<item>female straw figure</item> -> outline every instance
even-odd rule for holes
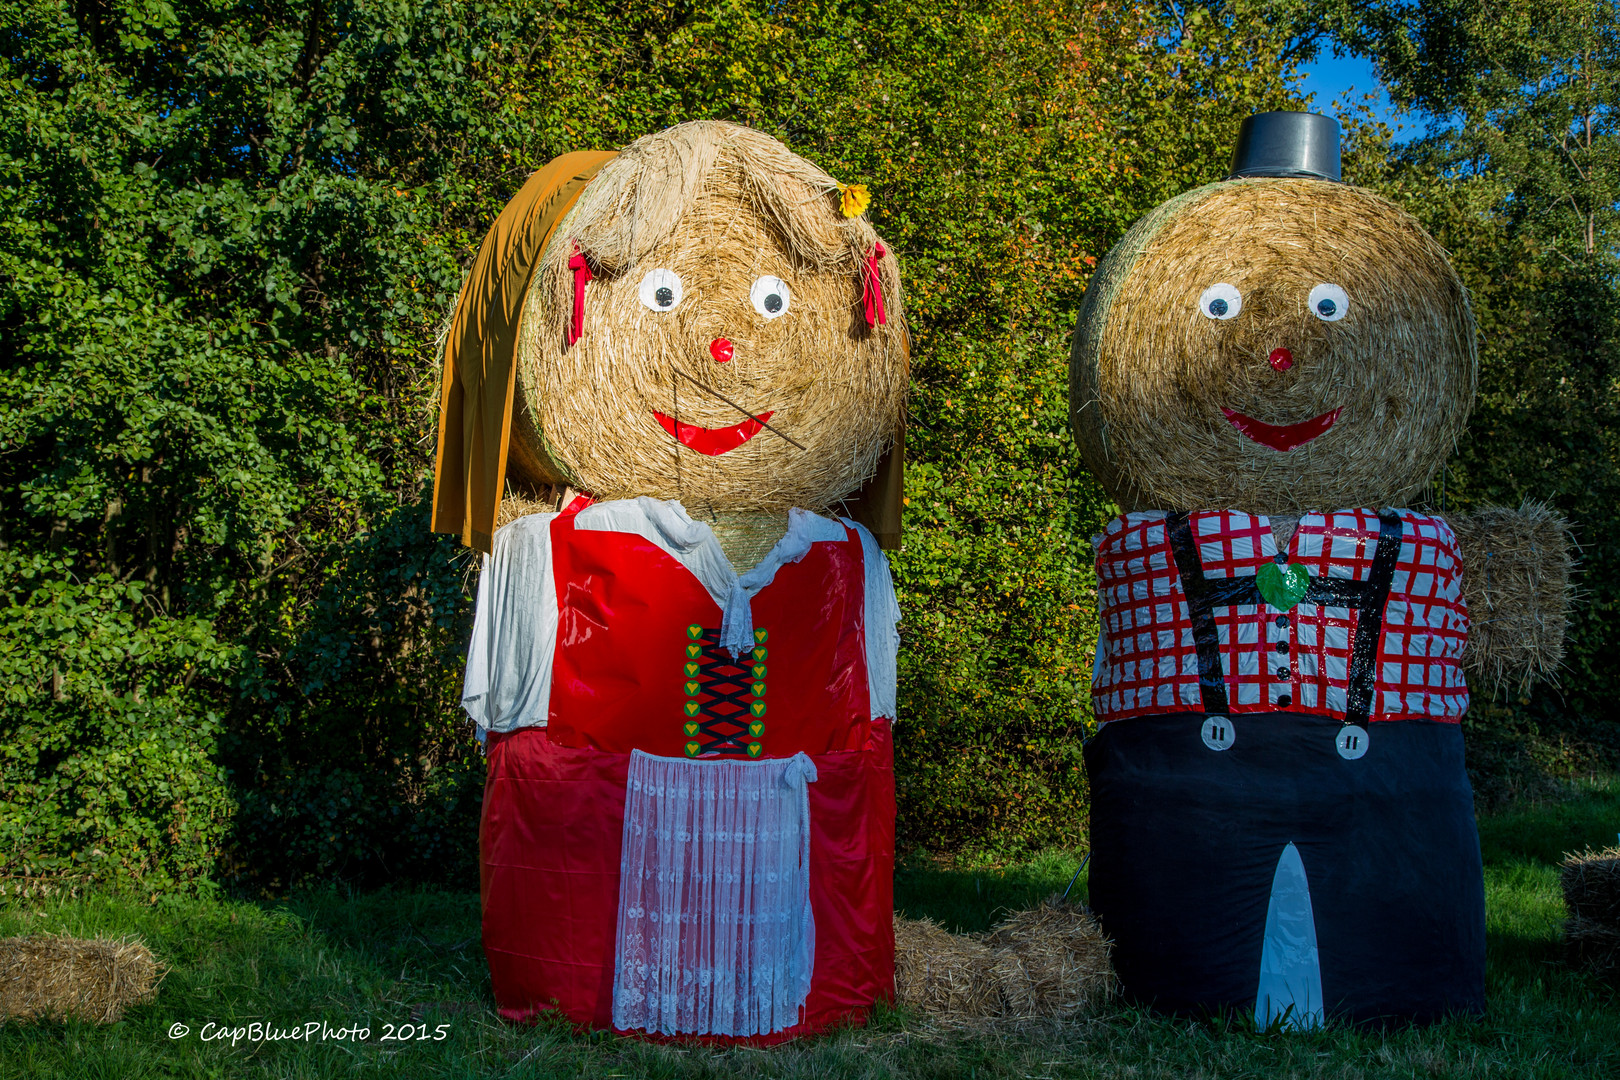
[[[1439,470],[1464,425],[1476,388],[1475,328],[1465,291],[1442,250],[1411,217],[1377,195],[1339,182],[1337,123],[1316,115],[1278,112],[1245,120],[1231,179],[1180,196],[1145,216],[1107,256],[1088,292],[1073,346],[1070,407],[1085,460],[1123,509],[1097,542],[1102,628],[1092,694],[1101,729],[1086,749],[1092,785],[1092,896],[1128,995],[1183,1014],[1252,1007],[1259,1023],[1313,1024],[1325,1016],[1428,1019],[1483,1007],[1484,916],[1480,858],[1459,723],[1469,704],[1468,678],[1551,672],[1559,658],[1571,560],[1564,524],[1544,510],[1490,511],[1466,520],[1405,508]]]
[[[463,703],[486,735],[489,761],[482,832],[484,942],[502,1015],[519,1018],[553,1006],[578,1023],[668,1035],[773,1039],[824,1027],[893,994],[891,749],[898,611],[880,543],[861,524],[825,514],[871,479],[895,480],[908,361],[896,262],[835,180],[770,137],[730,124],[695,121],[646,137],[615,155],[572,155],[534,177],[493,228],[457,311],[445,387],[436,526],[487,548]],[[548,508],[493,528],[504,484],[537,500],[553,492]]]

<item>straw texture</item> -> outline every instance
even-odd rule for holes
[[[1561,884],[1569,917],[1564,926],[1564,938],[1570,963],[1620,987],[1620,846],[1567,855],[1561,869]]]
[[[1620,928],[1620,846],[1566,855],[1561,870],[1560,881],[1567,909],[1571,915],[1606,923]]]
[[[1563,657],[1564,641],[1572,598],[1573,544],[1568,521],[1544,504],[1527,500],[1518,510],[1496,507],[1447,518],[1457,538],[1463,561],[1463,590],[1471,624],[1464,664],[1470,686],[1525,691],[1535,679],[1553,680]]]
[[[827,509],[871,478],[899,431],[908,377],[908,350],[897,261],[890,253],[877,260],[889,321],[869,329],[860,305],[866,260],[878,238],[867,219],[841,217],[835,180],[773,138],[735,125],[707,121],[684,124],[636,141],[600,171],[559,226],[544,253],[527,298],[519,347],[518,400],[511,451],[514,485],[569,484],[604,499],[650,496],[681,500],[696,517],[720,510]],[[655,419],[654,411],[701,428],[726,428],[747,419],[718,393],[803,445],[801,449],[768,429],[727,453],[711,456],[678,443]],[[651,311],[639,298],[641,279],[658,267],[680,275],[683,297],[671,311]],[[750,302],[750,286],[764,274],[783,279],[791,293],[785,314],[767,319]],[[585,256],[596,278],[586,286],[583,338],[567,346],[576,277],[567,262],[576,250]],[[733,343],[734,359],[716,363],[709,348],[720,337]]]
[[[128,940],[82,940],[69,937],[40,935],[0,939],[0,1019],[80,1019],[100,1024],[118,1022],[127,1006],[152,1001],[164,970],[143,944]]]
[[[1408,214],[1374,193],[1346,185],[1312,180],[1241,180],[1209,185],[1176,198],[1143,218],[1107,256],[1088,289],[1074,340],[1071,368],[1071,407],[1078,441],[1088,466],[1124,509],[1214,509],[1232,507],[1269,514],[1405,503],[1421,489],[1451,450],[1467,419],[1477,379],[1475,327],[1464,288],[1441,249]],[[1222,406],[1268,424],[1289,425],[1343,409],[1328,432],[1288,452],[1271,449],[1244,437],[1226,420]],[[1325,283],[1341,286],[1349,298],[1348,314],[1336,322],[1322,322],[1306,304],[1312,287]],[[1241,292],[1241,310],[1229,320],[1209,319],[1199,309],[1200,293],[1220,282]],[[1278,347],[1292,352],[1292,367],[1277,371],[1267,360]]]
[[[987,934],[952,934],[931,921],[896,918],[896,989],[898,1001],[948,1023],[995,1019],[1071,1018],[1097,1009],[1110,999],[1117,988],[1109,957],[1111,946],[1093,917],[1083,907],[1053,898],[1038,906],[1012,915]]]

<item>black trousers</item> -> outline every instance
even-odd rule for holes
[[[1301,854],[1309,885],[1328,1016],[1362,1022],[1435,1020],[1449,1013],[1483,1012],[1485,944],[1482,866],[1459,725],[1416,721],[1370,723],[1366,756],[1346,761],[1335,748],[1338,721],[1284,712],[1235,717],[1236,742],[1223,752],[1208,749],[1200,734],[1205,715],[1187,713],[1110,722],[1085,748],[1091,791],[1091,904],[1115,945],[1114,963],[1129,999],[1167,1012],[1194,1016],[1254,1008],[1271,885],[1280,854],[1291,841]]]

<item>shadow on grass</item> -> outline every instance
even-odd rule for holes
[[[1579,1078],[1620,1075],[1620,999],[1560,963],[1557,861],[1566,849],[1607,842],[1620,825],[1620,784],[1590,784],[1567,802],[1521,808],[1482,819],[1490,938],[1490,1009],[1485,1018],[1380,1033],[1337,1027],[1301,1034],[1254,1032],[1239,1024],[1204,1024],[1160,1018],[1122,1007],[1084,1021],[943,1031],[904,1011],[880,1009],[869,1025],[767,1051],[669,1046],[572,1031],[560,1023],[514,1026],[496,1019],[478,938],[477,894],[426,889],[307,889],[278,904],[208,897],[144,900],[104,895],[43,901],[0,901],[0,934],[139,935],[172,968],[155,1003],[132,1008],[120,1024],[48,1023],[0,1027],[0,1076],[33,1078],[398,1076],[419,1077],[783,1077],[912,1080],[1044,1077],[1294,1076],[1316,1078],[1405,1076]],[[1056,852],[1006,867],[952,867],[920,857],[906,861],[896,873],[897,910],[960,930],[984,930],[1004,914],[1066,888],[1079,865],[1075,853]],[[314,1020],[371,1025],[363,1042],[201,1042],[201,1025],[294,1024]],[[428,1036],[385,1042],[384,1026],[418,1025]],[[1084,897],[1083,874],[1070,896]]]

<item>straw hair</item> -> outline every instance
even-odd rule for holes
[[[645,495],[682,500],[690,511],[826,509],[870,479],[899,429],[908,377],[908,344],[901,305],[898,265],[892,253],[878,260],[888,323],[868,328],[861,304],[865,262],[878,238],[865,217],[843,218],[834,179],[766,134],[708,120],[681,125],[634,142],[592,180],[550,241],[528,293],[519,345],[518,398],[511,459],[529,484],[566,483],[607,500]],[[682,445],[661,427],[653,411],[701,428],[725,428],[748,420],[719,394],[802,445],[766,429],[727,453],[711,456]],[[651,311],[639,299],[641,280],[656,267],[679,274],[684,296],[671,311]],[[577,249],[597,276],[586,288],[583,338],[567,346],[575,286],[569,259]],[[789,285],[788,310],[774,320],[757,313],[750,300],[751,285],[766,274]],[[710,343],[720,337],[734,344],[735,358],[722,364],[711,358]]]
[[[1092,916],[1083,907],[1053,898],[1033,908],[1013,914],[987,934],[952,934],[930,920],[895,919],[896,951],[896,991],[898,1001],[947,1023],[995,1019],[1073,1018],[1101,1007],[1114,995],[1117,985],[1109,960],[1111,945]]]
[[[84,940],[63,936],[31,936],[0,939],[0,1020],[79,1019],[100,1024],[118,1022],[127,1006],[152,1001],[164,970],[144,945],[132,940]]]
[[[1106,257],[1087,292],[1075,337],[1071,367],[1071,406],[1077,438],[1088,466],[1124,509],[1207,509],[1231,507],[1271,514],[1361,506],[1401,505],[1418,492],[1443,462],[1465,424],[1477,381],[1475,329],[1465,290],[1442,250],[1411,216],[1372,192],[1324,180],[1234,180],[1204,187],[1172,200],[1140,221]],[[1286,453],[1258,444],[1238,432],[1222,413],[1223,406],[1267,424],[1290,425],[1342,408],[1336,424],[1317,438]],[[1197,302],[1206,287],[1226,282],[1242,294],[1239,314],[1224,322],[1202,315]],[[1350,299],[1346,317],[1329,324],[1308,310],[1308,293],[1320,283],[1340,285]],[[1292,351],[1293,367],[1275,371],[1267,358],[1278,347]]]
[[[1462,585],[1471,625],[1463,664],[1471,686],[1525,692],[1535,679],[1553,680],[1561,662],[1572,596],[1573,546],[1568,521],[1544,504],[1528,500],[1517,510],[1495,507],[1446,518],[1457,538],[1463,561]]]

